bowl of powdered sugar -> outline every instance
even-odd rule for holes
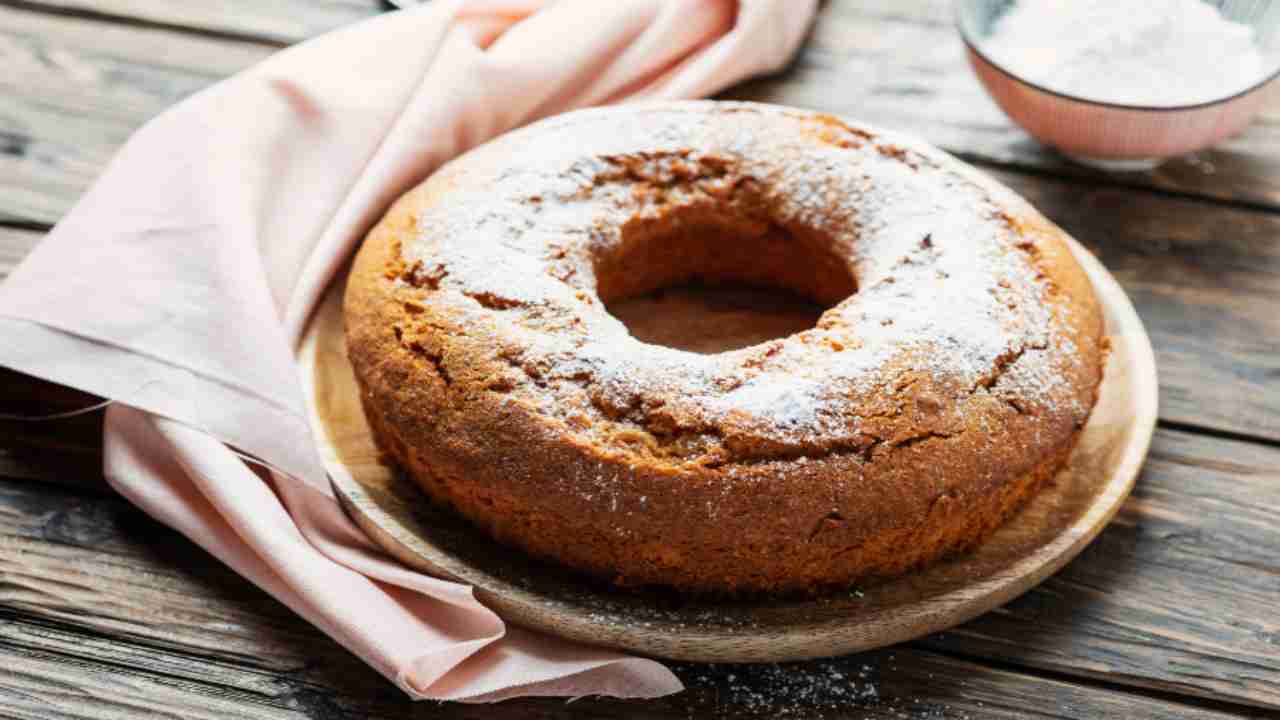
[[[1146,169],[1169,157],[1203,149],[1245,128],[1269,96],[1278,96],[1275,80],[1280,73],[1280,0],[956,0],[956,19],[977,76],[1004,112],[1036,138],[1080,162],[1110,169]]]

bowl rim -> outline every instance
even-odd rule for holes
[[[1261,89],[1280,77],[1280,65],[1246,88],[1229,95],[1197,103],[1161,106],[1139,105],[1094,100],[1052,89],[1023,77],[994,60],[980,49],[980,43],[969,36],[961,16],[963,0],[952,3],[953,18],[957,31],[968,50],[1000,73],[1017,82],[1047,94],[1078,103],[1113,109],[1154,113],[1163,113],[1196,110],[1229,103]]]

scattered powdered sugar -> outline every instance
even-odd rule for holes
[[[713,399],[712,405],[719,413],[726,414],[735,411],[769,418],[780,427],[803,429],[812,428],[820,422],[817,412],[820,400],[825,393],[822,380],[805,380],[784,383],[757,378],[723,395]]]
[[[927,683],[933,674],[915,667],[896,680],[884,680],[899,669],[895,652],[850,656],[836,659],[798,663],[744,665],[676,665],[672,668],[687,686],[690,717],[738,717],[832,719],[867,715],[905,720],[971,720],[975,717],[968,712],[926,697],[899,695],[895,693]],[[982,708],[983,702],[970,700],[966,704]]]
[[[442,291],[469,295],[473,340],[483,343],[508,342],[521,350],[506,360],[547,391],[531,396],[549,415],[600,414],[646,424],[660,412],[668,428],[702,429],[729,420],[746,432],[806,451],[817,442],[845,442],[857,437],[863,424],[849,411],[895,392],[903,372],[925,379],[956,400],[989,388],[1017,394],[1025,404],[1052,406],[1063,393],[1063,367],[1074,348],[1043,301],[1044,282],[989,187],[958,170],[955,161],[912,143],[821,125],[810,116],[748,104],[715,114],[692,102],[656,107],[646,112],[597,111],[545,121],[538,142],[520,142],[520,132],[485,151],[504,153],[495,177],[457,191],[449,204],[437,206],[420,218],[420,240],[404,245],[404,259],[429,269]],[[666,209],[723,194],[745,179],[760,187],[775,224],[813,228],[850,257],[859,289],[798,338],[707,356],[639,342],[594,299],[596,259],[618,250],[627,223],[654,211],[653,200],[635,187],[652,186]],[[623,172],[612,158],[636,160]],[[828,142],[814,142],[813,133],[832,134]]]
[[[1156,107],[1198,104],[1233,95],[1262,80],[1267,66],[1251,27],[1227,19],[1211,3],[1195,0],[1026,0],[1014,3],[996,22],[980,47],[994,61],[1026,79],[1049,89],[1095,101]]]
[[[823,661],[807,663],[677,667],[676,671],[693,691],[711,695],[713,710],[728,715],[768,716],[782,718],[812,718],[847,713],[854,708],[877,704],[880,699],[880,692],[874,679],[872,666],[866,664],[858,665],[845,661]]]

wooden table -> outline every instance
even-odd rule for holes
[[[211,718],[769,717],[983,718],[988,717],[1280,717],[1280,107],[1214,151],[1142,174],[1104,175],[1067,164],[1010,125],[974,81],[941,2],[828,1],[800,58],[786,74],[735,89],[728,95],[819,108],[914,132],[977,164],[1022,193],[1099,255],[1129,291],[1150,331],[1160,361],[1161,421],[1144,474],[1115,523],[1072,565],[1026,596],[961,628],[881,652],[788,666],[677,666],[688,692],[654,702],[531,700],[488,706],[414,704],[335,643],[188,542],[111,494],[100,471],[100,414],[41,424],[0,423],[0,718],[176,717]],[[129,133],[168,105],[292,42],[380,11],[376,0],[0,0],[0,276],[13,266],[77,198]],[[0,410],[33,413],[84,406],[94,399],[8,372],[0,374]]]

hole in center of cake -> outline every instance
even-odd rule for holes
[[[631,335],[642,342],[705,354],[726,352],[785,337],[813,328],[826,308],[801,295],[774,288],[733,284],[710,284],[698,282],[672,286],[610,304],[607,310],[626,325]]]
[[[825,311],[856,292],[856,282],[848,266],[819,234],[790,230],[762,220],[728,218],[711,214],[686,213],[683,217],[667,217],[664,222],[634,222],[625,227],[620,243],[596,261],[597,290],[610,313],[623,322],[636,340],[704,354],[731,351],[812,329]]]

